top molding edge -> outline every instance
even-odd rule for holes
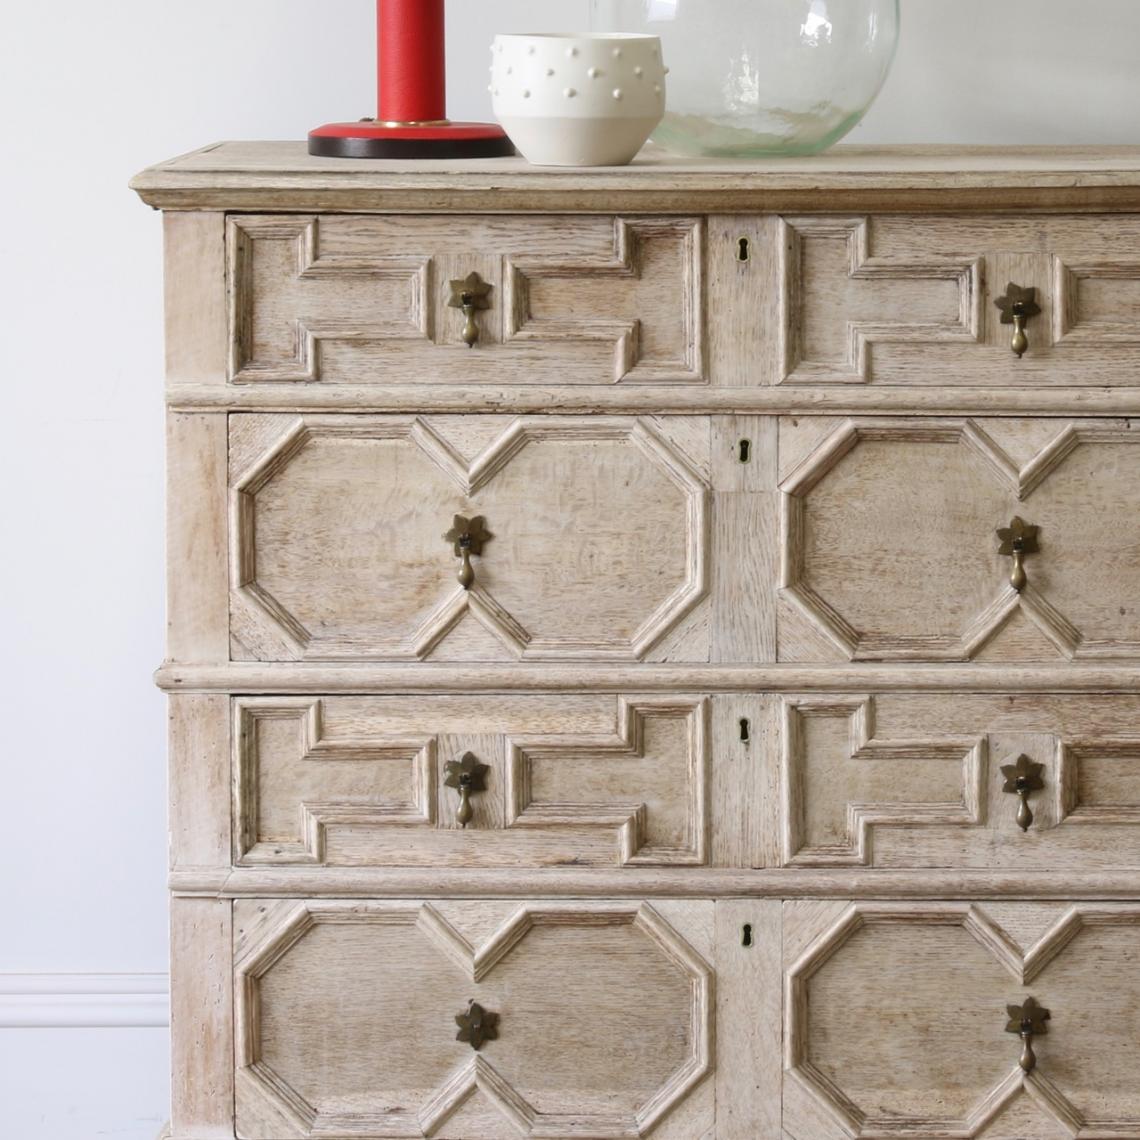
[[[620,168],[558,169],[530,167],[522,158],[467,161],[411,162],[324,159],[309,156],[302,142],[222,142],[145,169],[129,184],[149,206],[174,210],[344,210],[429,213],[480,212],[771,212],[902,209],[912,211],[1140,210],[1140,147],[1046,147],[840,146],[818,157],[722,162],[680,159],[646,150],[631,166]]]

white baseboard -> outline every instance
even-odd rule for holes
[[[0,974],[0,1028],[163,1028],[169,1024],[169,980],[166,974]]]

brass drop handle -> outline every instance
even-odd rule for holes
[[[1028,583],[1024,562],[1025,557],[1039,552],[1039,527],[1028,524],[1016,515],[1008,528],[999,528],[997,534],[1000,540],[999,554],[1012,557],[1013,563],[1009,582],[1016,592],[1021,593],[1026,587]]]
[[[1007,1005],[1008,1020],[1005,1031],[1020,1035],[1022,1043],[1019,1066],[1027,1075],[1036,1068],[1037,1058],[1033,1048],[1034,1036],[1045,1035],[1048,1031],[1047,1023],[1051,1017],[1050,1011],[1040,1006],[1033,997],[1028,997],[1023,1005]]]
[[[486,791],[486,776],[489,770],[489,766],[478,761],[473,753],[468,752],[459,760],[449,762],[445,768],[445,786],[458,790],[460,800],[456,815],[457,821],[464,830],[472,820],[474,814],[470,796]]]
[[[484,517],[478,516],[470,519],[461,515],[455,515],[453,521],[453,527],[442,537],[453,546],[455,556],[462,560],[456,577],[463,589],[469,591],[475,583],[475,573],[471,560],[471,556],[481,556],[484,544],[492,539],[493,535],[486,529]]]
[[[1014,332],[1011,342],[1011,349],[1020,360],[1030,346],[1026,330],[1026,326],[1029,319],[1040,314],[1041,309],[1036,300],[1036,287],[1021,287],[1009,282],[1005,295],[994,301],[1001,313],[1000,320],[1002,324],[1013,324]]]
[[[456,1015],[455,1020],[459,1030],[455,1037],[457,1041],[468,1043],[478,1053],[486,1042],[498,1039],[499,1014],[486,1010],[478,1003],[472,1000],[466,1012]]]
[[[494,286],[483,281],[478,273],[473,272],[463,279],[451,281],[448,305],[454,308],[461,309],[466,320],[461,334],[464,343],[473,348],[480,338],[480,331],[476,318],[476,312],[491,308],[490,293]]]
[[[1032,762],[1026,755],[1021,755],[1015,764],[1003,765],[1001,771],[1005,779],[1002,792],[1018,795],[1018,804],[1016,822],[1023,832],[1027,831],[1034,821],[1034,816],[1029,804],[1029,797],[1032,792],[1041,790],[1046,786],[1043,778],[1044,764]]]

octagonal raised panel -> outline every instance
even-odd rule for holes
[[[237,910],[238,1117],[240,1134],[250,1140],[277,1140],[324,1135],[352,1137],[464,1136],[474,1140],[531,1135],[546,1137],[682,1135],[668,1120],[711,1070],[712,974],[704,959],[655,908],[639,903],[454,903],[239,903]],[[456,1019],[474,1001],[498,1017],[497,1033],[475,1050],[457,1036]],[[711,920],[712,903],[697,907],[698,939]]]
[[[853,420],[844,421],[805,452],[787,426],[781,436],[785,625],[794,620],[813,628],[816,646],[828,644],[840,658],[859,660],[967,660],[986,650],[999,659],[1057,660],[1066,657],[1140,657],[1140,522],[1134,504],[1140,476],[1140,435],[1125,421]],[[997,533],[1017,515],[1039,528],[1040,550],[1025,561],[1029,585],[1019,591],[1011,581],[1012,559],[1000,554]],[[795,636],[781,633],[782,660]]]
[[[1095,904],[910,903],[791,904],[784,907],[787,982],[785,1124],[789,1140],[969,1138],[1008,1135],[1000,1123],[1016,1112],[1025,1118],[1018,1140],[1052,1140],[1056,1136],[1124,1140],[1140,1136],[1140,1088],[1135,1081],[1136,1045],[1140,1037],[1140,983],[1134,965],[1140,946],[1140,911],[1133,905]],[[1022,1005],[1030,996],[1051,1012],[1047,1033],[1034,1038],[1037,1066],[1028,1073],[1019,1065],[1021,1040],[1006,1030],[1008,1005]]]
[[[319,658],[423,659],[463,626],[458,652],[472,659],[642,658],[705,595],[707,484],[688,455],[647,420],[624,418],[276,417],[236,416],[230,430],[233,532],[231,618],[235,657],[268,660]],[[464,590],[453,542],[444,539],[458,516],[483,519],[490,536],[473,558],[474,585]]]

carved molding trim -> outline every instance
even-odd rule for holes
[[[1135,321],[1083,323],[1080,318],[1080,288],[1083,281],[1129,281],[1140,287],[1140,262],[1069,261],[1055,255],[1052,260],[1053,296],[1052,319],[1052,338],[1055,345],[1104,347],[1108,345],[1140,345],[1140,332]]]
[[[1080,765],[1096,760],[1122,760],[1132,762],[1140,771],[1140,737],[1121,738],[1078,739],[1071,741],[1057,740],[1057,764],[1061,798],[1061,817],[1065,823],[1080,825],[1140,825],[1140,803],[1115,798],[1111,803],[1088,804],[1080,802]]]
[[[977,343],[981,340],[984,261],[982,257],[906,262],[875,256],[872,251],[872,220],[866,217],[842,218],[822,217],[787,217],[780,220],[779,252],[780,298],[779,335],[780,383],[813,384],[865,384],[871,381],[871,348],[876,343],[922,344]],[[846,240],[850,280],[869,282],[903,282],[919,280],[949,280],[958,283],[959,310],[955,320],[944,323],[908,323],[904,321],[847,321],[847,354],[841,364],[808,360],[803,343],[805,303],[803,296],[803,251],[805,242],[811,238]],[[841,322],[846,315],[839,311],[832,316]]]
[[[1031,584],[1018,594],[1008,582],[996,578],[994,600],[966,626],[958,637],[865,634],[807,584],[805,559],[806,499],[846,455],[865,440],[917,443],[959,443],[981,458],[996,481],[1011,493],[1011,513],[1043,484],[1076,449],[1085,444],[1139,445],[1136,433],[1098,423],[1071,423],[1020,469],[1002,448],[973,420],[894,421],[870,419],[845,421],[782,481],[781,593],[849,659],[881,661],[964,661],[972,659],[1019,609],[1063,655],[1071,659],[1127,658],[1140,657],[1140,642],[1091,640]],[[976,541],[992,541],[992,535],[979,536]],[[1047,529],[1049,519],[1037,520]]]
[[[623,866],[694,866],[707,864],[709,826],[707,800],[710,702],[705,698],[617,698],[616,733],[595,737],[583,734],[506,736],[506,827],[550,831],[561,827],[610,829],[616,832],[616,860]],[[326,833],[329,826],[434,828],[438,826],[438,735],[392,735],[331,741],[325,737],[323,700],[304,698],[238,698],[234,699],[234,859],[237,866],[301,866],[326,864]],[[533,763],[587,757],[608,769],[628,757],[644,758],[646,721],[669,718],[684,722],[688,752],[686,785],[667,790],[685,805],[687,842],[677,846],[648,845],[645,839],[650,810],[645,801],[533,803],[530,776]],[[410,769],[409,798],[403,801],[358,803],[336,800],[330,789],[323,799],[298,803],[297,839],[259,840],[260,767],[257,728],[264,721],[295,722],[299,736],[299,762],[405,763]],[[648,794],[650,787],[634,789],[633,796]],[[430,859],[430,847],[420,846],[421,856]]]
[[[377,658],[401,660],[423,660],[469,612],[519,659],[566,660],[589,658],[641,659],[691,611],[708,591],[709,487],[690,461],[660,435],[647,419],[516,418],[492,444],[470,463],[422,418],[329,417],[298,417],[249,467],[233,476],[231,494],[231,618],[233,635],[257,657],[270,660]],[[478,584],[470,591],[458,587],[408,637],[371,637],[365,642],[320,636],[309,630],[257,582],[256,503],[257,494],[314,439],[332,437],[372,440],[401,440],[418,449],[452,480],[461,496],[473,496],[532,442],[555,440],[614,440],[631,443],[685,494],[687,502],[682,530],[687,557],[686,576],[630,638],[602,642],[543,636],[541,630],[527,630]]]
[[[940,1140],[949,1136],[969,1140],[979,1136],[1021,1091],[1074,1138],[1140,1136],[1140,1124],[1086,1119],[1039,1069],[1026,1076],[1013,1059],[1012,1068],[963,1120],[874,1115],[860,1108],[811,1062],[808,1020],[811,978],[862,927],[887,924],[959,926],[984,947],[1019,986],[1029,986],[1051,960],[1062,954],[1083,928],[1095,926],[1140,926],[1140,909],[1134,906],[1083,904],[1071,906],[1024,955],[999,925],[970,903],[852,903],[787,969],[785,980],[785,1078],[798,1091],[807,1093],[853,1140],[912,1140],[923,1137]]]
[[[540,926],[631,926],[688,978],[691,1052],[683,1064],[631,1115],[616,1113],[604,1115],[538,1113],[482,1053],[461,1066],[422,1106],[386,1113],[383,1135],[395,1137],[430,1137],[436,1134],[478,1088],[521,1135],[566,1140],[585,1135],[645,1136],[705,1078],[712,1065],[713,975],[710,966],[649,904],[559,903],[521,905],[477,950],[429,904],[300,903],[236,958],[235,975],[237,1061],[240,1079],[250,1084],[304,1136],[355,1134],[365,1122],[372,1136],[375,1119],[323,1116],[301,1098],[260,1056],[260,980],[310,931],[320,924],[395,925],[414,927],[429,946],[441,953],[476,983],[486,981],[498,963],[517,950],[530,930]],[[466,995],[457,994],[457,1008]]]
[[[504,304],[506,315],[505,341],[525,344],[590,340],[614,343],[613,381],[637,383],[706,382],[704,358],[703,218],[614,218],[613,260],[602,264],[587,261],[558,263],[537,258],[509,257],[504,259]],[[652,358],[645,355],[642,334],[642,319],[635,314],[647,311],[637,301],[641,292],[656,288],[653,278],[644,278],[644,244],[651,241],[673,241],[679,246],[683,302],[680,311],[669,316],[682,327],[683,354],[676,358]],[[530,309],[529,282],[538,279],[609,281],[611,288],[599,292],[599,315],[533,318]],[[631,293],[634,304],[622,304]]]
[[[234,701],[234,737],[236,753],[234,783],[234,852],[237,865],[320,865],[326,862],[326,834],[328,826],[434,826],[436,822],[437,738],[403,736],[372,740],[329,740],[324,737],[322,700],[294,699],[238,699]],[[409,799],[399,802],[349,803],[330,799],[300,802],[297,840],[259,842],[259,795],[260,779],[257,728],[260,721],[296,721],[301,737],[300,761],[347,761],[363,763],[406,762],[410,769]]]
[[[706,811],[709,715],[708,699],[618,699],[617,734],[595,738],[573,735],[554,738],[547,736],[514,736],[507,739],[507,827],[518,828],[593,827],[618,830],[618,861],[625,866],[681,866],[706,864],[709,826]],[[673,847],[647,845],[646,836],[649,809],[644,800],[635,798],[625,803],[605,802],[534,803],[531,788],[532,765],[587,755],[605,765],[617,764],[625,757],[645,757],[645,721],[664,718],[677,719],[686,722],[689,756],[686,787],[670,789],[684,800],[687,810],[686,843]]]
[[[878,827],[979,826],[984,818],[984,776],[987,759],[987,743],[984,736],[967,736],[930,740],[879,740],[875,738],[875,699],[796,699],[783,701],[782,793],[783,799],[783,865],[813,867],[873,865],[874,830]],[[855,765],[915,761],[941,761],[961,766],[962,794],[957,801],[848,802],[846,812],[846,843],[812,845],[807,842],[805,821],[807,796],[804,784],[805,767],[808,762],[802,725],[806,718],[839,718],[849,720],[850,761]]]
[[[417,258],[351,257],[320,253],[320,219],[316,216],[275,216],[230,216],[227,221],[227,277],[230,331],[229,380],[235,383],[312,382],[321,380],[321,343],[327,341],[432,340],[430,293],[432,259],[426,256]],[[350,321],[331,316],[327,319],[295,319],[293,349],[286,359],[258,359],[255,343],[254,280],[257,245],[262,242],[292,242],[297,281],[356,278],[407,282],[409,321],[392,320]]]

